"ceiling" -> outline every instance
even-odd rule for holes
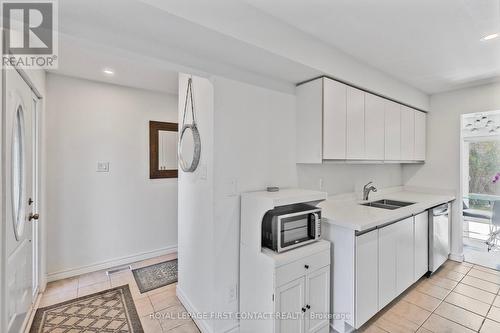
[[[320,72],[263,49],[254,46],[222,33],[211,30],[148,4],[140,0],[71,0],[59,3],[59,19],[60,47],[59,68],[53,72],[79,77],[83,75],[93,79],[113,81],[119,84],[129,85],[134,78],[138,81],[134,85],[146,88],[162,86],[165,81],[163,77],[183,71],[206,76],[213,74],[260,84],[286,91],[291,91],[295,83],[320,74]],[[114,78],[106,78],[95,72],[104,66],[121,67]],[[154,70],[157,65],[173,71],[169,73]],[[117,63],[112,62],[114,56]],[[150,84],[143,81],[151,80]]]
[[[286,90],[299,82],[334,71],[341,73],[345,66],[366,66],[382,73],[396,82],[402,82],[430,94],[498,80],[500,76],[500,38],[486,42],[480,40],[482,36],[500,31],[500,0],[311,0],[214,0],[210,2],[195,0],[73,0],[59,2],[60,64],[59,73],[161,91],[176,92],[177,72],[188,69],[193,73],[203,75],[216,74]],[[116,75],[111,78],[102,77],[102,67],[115,67]],[[347,64],[343,58],[336,57],[341,53],[351,56],[356,62]],[[331,67],[317,65],[320,57],[331,60]],[[359,81],[363,87],[364,71],[359,71]],[[381,80],[368,83],[374,86]]]
[[[419,0],[412,1],[390,0],[272,0],[245,0],[259,9],[347,53],[428,93],[434,93],[498,79],[500,75],[500,38],[489,41],[481,41],[481,37],[494,33],[500,32],[500,0]]]
[[[65,35],[59,34],[59,62],[57,70],[52,70],[49,72],[70,76],[91,80],[121,85],[131,87],[178,95],[178,71],[159,62],[132,54],[128,53],[124,50],[116,49],[106,45],[99,44]],[[114,75],[105,75],[103,69],[113,69]]]

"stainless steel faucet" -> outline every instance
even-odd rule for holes
[[[363,193],[363,200],[366,201],[368,200],[370,192],[373,191],[373,192],[377,192],[377,188],[370,184],[374,183],[371,180],[370,182],[365,185],[364,184]]]

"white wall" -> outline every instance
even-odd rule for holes
[[[297,187],[295,156],[295,96],[219,77],[214,80],[215,96],[215,141],[214,145],[215,213],[215,254],[217,274],[215,291],[218,296],[216,307],[219,311],[227,311],[234,312],[238,310],[238,301],[229,302],[229,291],[232,287],[237,288],[239,280],[239,246],[240,200],[239,193],[255,190],[262,190],[271,185],[278,185],[282,187]],[[216,321],[215,332],[224,332],[238,323],[234,321]]]
[[[188,307],[199,312],[238,312],[238,300],[229,301],[230,289],[239,287],[239,252],[240,192],[261,189],[273,183],[285,187],[296,186],[295,155],[295,96],[215,76],[210,80],[194,77],[195,95],[202,142],[202,162],[194,174],[181,173],[179,180],[179,277],[178,294]],[[238,324],[233,320],[217,320],[198,323],[209,332],[225,332]],[[188,76],[180,75],[179,108],[182,112]],[[207,180],[201,177],[206,167]],[[215,100],[210,100],[211,93]]]
[[[453,206],[452,243],[452,253],[458,256],[462,255],[460,212],[461,197],[460,188],[460,114],[496,110],[500,110],[500,84],[490,84],[476,87],[438,94],[431,96],[431,110],[427,118],[427,156],[425,165],[409,165],[403,167],[403,178],[405,185],[438,188],[451,191],[459,198]]]
[[[103,264],[109,261],[150,252],[175,248],[177,244],[177,179],[149,180],[149,120],[177,122],[177,97],[158,93],[49,74],[47,78],[46,137],[46,175],[47,191],[46,196],[47,218],[47,269],[49,276],[70,270],[68,274],[79,273],[78,269]],[[110,173],[96,172],[97,161],[110,161]]]
[[[297,165],[299,185],[302,188],[320,190],[324,190],[330,195],[355,192],[361,194],[363,186],[372,180],[376,188],[384,188],[398,186],[402,185],[402,166],[399,164],[337,164],[328,162],[322,165],[302,164]],[[322,187],[320,187],[320,179],[322,182]]]
[[[214,291],[216,271],[214,255],[215,251],[214,208],[214,196],[213,189],[214,183],[213,170],[214,110],[214,91],[212,83],[208,79],[197,77],[193,77],[193,90],[196,107],[196,115],[202,144],[200,165],[194,173],[186,173],[179,169],[178,214],[179,225],[178,230],[178,270],[179,280],[177,288],[177,294],[188,310],[203,313],[214,311]],[[182,120],[187,83],[189,76],[181,73],[179,79],[179,121]],[[199,322],[204,332],[213,330],[213,324],[211,320]],[[189,116],[187,121],[192,122]]]

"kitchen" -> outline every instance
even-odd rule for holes
[[[240,311],[247,312],[265,311],[263,295],[271,293],[276,297],[274,311],[282,313],[294,308],[289,304],[295,296],[296,304],[304,313],[304,321],[276,320],[275,332],[329,332],[328,320],[315,321],[309,317],[314,313],[333,313],[331,328],[338,332],[347,332],[361,328],[375,315],[419,280],[434,273],[447,261],[450,254],[451,204],[455,199],[453,195],[416,187],[395,187],[378,190],[371,181],[365,184],[361,193],[351,193],[328,196],[324,193],[271,188],[266,192],[251,192],[242,196]],[[298,86],[297,106],[297,163],[327,163],[426,163],[426,113],[326,77],[322,77]],[[272,327],[256,326],[261,321],[242,321],[240,325],[241,332],[272,331]],[[253,272],[256,266],[260,267],[257,274],[274,276],[274,286],[263,283]],[[271,257],[275,268],[263,262],[262,255]],[[255,221],[263,215],[261,230],[256,228]],[[273,309],[271,301],[267,308],[268,312]],[[305,280],[299,278],[305,271]]]
[[[80,0],[58,3],[59,69],[10,71],[2,91],[9,117],[1,126],[13,148],[2,165],[5,180],[19,166],[21,126],[9,126],[17,109],[11,106],[12,76],[27,91],[39,92],[40,130],[40,169],[38,202],[32,207],[26,192],[26,223],[14,223],[17,233],[32,229],[40,238],[32,243],[25,231],[24,249],[34,249],[35,266],[29,267],[31,251],[13,251],[21,243],[8,222],[0,231],[2,241],[10,237],[8,248],[0,247],[0,331],[17,333],[19,327],[39,327],[49,307],[128,285],[131,292],[132,331],[181,333],[294,332],[495,332],[500,330],[500,271],[464,259],[462,199],[467,178],[462,169],[462,115],[499,110],[500,4],[499,0],[475,1],[370,1],[238,0],[234,1]],[[169,132],[182,134],[163,156],[179,156],[178,170],[162,170],[176,176],[162,180],[150,178],[154,166],[149,122],[169,122]],[[169,285],[141,293],[131,271],[167,261],[176,261],[175,277]],[[5,220],[11,219],[8,203],[1,203]],[[8,181],[1,194],[12,196]],[[484,223],[495,234],[491,220]],[[151,198],[136,189],[147,190]]]

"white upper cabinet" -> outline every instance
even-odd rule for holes
[[[324,83],[323,92],[324,90],[323,111],[323,159],[346,159],[346,135],[347,131],[346,127],[347,115],[347,87],[346,85],[336,81],[328,79],[323,79]]]
[[[415,159],[415,115],[416,111],[406,106],[402,106],[401,109],[401,160],[405,160],[410,161]]]
[[[364,135],[365,141],[365,159],[370,160],[384,160],[385,142],[385,100],[373,94],[365,93],[365,131]]]
[[[347,87],[347,126],[346,159],[365,159],[365,93],[357,88]]]
[[[425,161],[426,155],[426,113],[416,111],[415,116],[415,160],[420,161]]]
[[[410,162],[425,161],[425,144],[426,134],[425,113],[410,108],[378,96],[328,78],[319,78],[297,86],[296,149],[298,163],[322,164],[325,160]]]
[[[397,161],[401,160],[401,106],[394,102],[390,101],[386,101],[385,106],[385,160]]]
[[[323,136],[322,132],[323,120],[323,80],[319,79],[300,85],[297,89],[296,137],[296,151],[298,163],[322,163],[323,157],[322,144]]]

